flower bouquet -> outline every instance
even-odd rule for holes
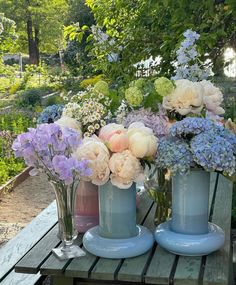
[[[92,183],[99,186],[99,226],[91,229],[84,235],[83,244],[87,250],[96,255],[108,258],[122,258],[136,256],[145,252],[152,246],[153,240],[152,234],[144,227],[136,225],[136,191],[135,182],[144,180],[144,168],[143,163],[152,161],[155,155],[157,146],[157,140],[152,131],[141,123],[134,123],[127,129],[122,125],[112,123],[101,128],[98,137],[85,138],[82,146],[78,148],[75,154],[77,158],[89,160],[89,166],[93,171],[92,176],[88,178]]]
[[[161,246],[173,252],[184,255],[205,255],[218,249],[224,244],[224,234],[221,228],[212,223],[208,223],[208,211],[210,180],[210,172],[216,171],[228,176],[232,176],[236,169],[236,135],[218,123],[213,122],[212,120],[201,118],[188,117],[173,124],[169,131],[169,135],[159,140],[156,159],[157,167],[161,169],[168,169],[173,177],[172,180],[172,219],[158,226],[155,235],[156,239]]]
[[[72,153],[78,148],[82,141],[78,132],[72,129],[67,128],[63,128],[56,124],[52,123],[53,124],[41,124],[36,129],[30,128],[28,132],[18,135],[12,146],[16,157],[23,157],[27,165],[33,167],[30,173],[32,175],[36,175],[40,171],[46,173],[49,181],[53,186],[56,196],[58,213],[59,231],[63,243],[62,247],[53,249],[53,252],[61,259],[66,259],[78,256],[84,255],[84,252],[76,245],[73,242],[77,235],[74,222],[75,194],[80,178],[90,176],[92,172],[88,165],[88,161],[84,159],[80,159],[72,157]]]

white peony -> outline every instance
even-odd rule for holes
[[[170,95],[163,98],[163,107],[168,110],[177,112],[182,115],[186,115],[190,113],[199,114],[203,108],[203,104],[204,90],[200,83],[190,81],[185,79],[180,79],[182,80],[177,80],[175,81],[176,87],[175,89]]]

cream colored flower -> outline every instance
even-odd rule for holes
[[[76,158],[89,160],[89,168],[91,168],[93,172],[92,176],[88,178],[93,184],[98,185],[104,185],[109,179],[110,172],[109,165],[110,154],[107,148],[102,142],[97,139],[93,138],[87,138],[83,140],[83,144],[77,150],[74,155]]]
[[[111,158],[110,157],[109,165],[111,172],[110,178],[112,184],[120,188],[121,189],[127,189],[131,186],[133,182],[137,182],[142,180],[144,177],[144,170],[143,170],[139,160],[128,150],[125,150],[124,152],[118,153],[113,154]]]
[[[66,127],[71,128],[77,130],[80,134],[81,135],[82,135],[81,126],[81,124],[76,120],[72,118],[64,116],[62,116],[59,120],[55,121],[55,125],[56,124],[62,127]]]
[[[220,115],[225,113],[224,109],[220,106],[222,104],[223,100],[223,95],[219,88],[218,88],[211,83],[210,81],[204,80],[200,82],[200,83],[204,89],[204,95],[203,100],[207,110],[211,112],[216,115]]]
[[[196,114],[200,113],[203,107],[203,102],[204,90],[201,84],[184,79],[180,79],[182,80],[177,80],[175,81],[176,87],[175,89],[170,95],[163,98],[163,107],[168,110],[173,111],[175,111],[182,115],[186,115],[190,113],[194,113]]]

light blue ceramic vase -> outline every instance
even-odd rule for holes
[[[154,241],[152,233],[146,228],[136,224],[136,186],[134,182],[131,187],[127,189],[119,189],[109,181],[104,185],[99,187],[98,194],[99,192],[99,226],[89,229],[85,234],[83,238],[83,245],[89,252],[97,256],[108,258],[128,258],[137,256],[146,253],[152,246]]]
[[[172,179],[172,212],[171,229],[176,232],[186,234],[204,234],[208,232],[208,215],[209,195],[210,177],[210,173],[202,170],[192,170],[189,175],[184,175],[176,174]]]
[[[155,231],[155,238],[159,245],[173,253],[181,255],[192,256],[199,256],[206,255],[217,250],[223,246],[225,238],[223,230],[215,224],[208,222],[209,195],[210,179],[210,173],[199,169],[192,169],[188,175],[184,175],[177,174],[172,179],[172,218],[170,221],[160,224]]]

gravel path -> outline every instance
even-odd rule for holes
[[[24,227],[45,208],[55,199],[53,190],[51,186],[48,182],[45,175],[41,174],[38,176],[28,178],[18,186],[14,190],[13,192],[1,195],[0,200],[0,246],[6,243],[10,239],[16,235],[18,231]]]

